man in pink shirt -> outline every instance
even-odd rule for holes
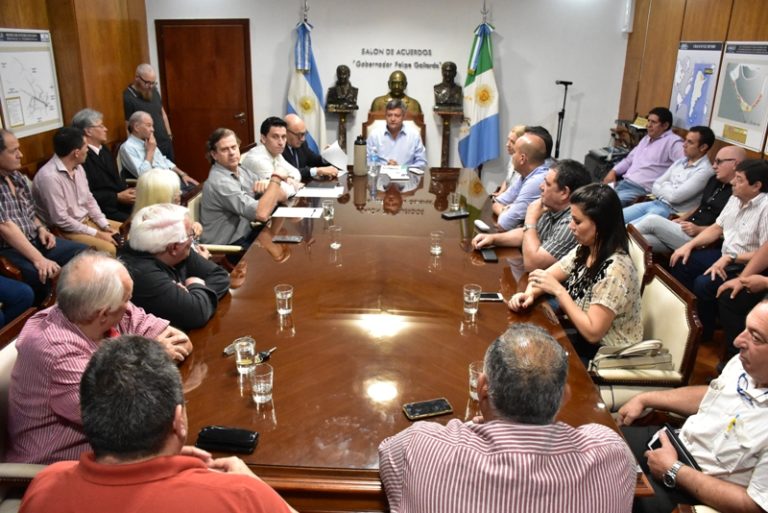
[[[57,304],[34,315],[26,324],[16,342],[18,356],[12,372],[9,393],[8,446],[7,461],[45,464],[79,457],[80,453],[90,449],[82,429],[79,394],[79,385],[82,374],[91,357],[104,339],[122,334],[135,334],[158,340],[175,360],[183,360],[192,350],[191,342],[185,334],[170,326],[167,321],[146,313],[129,302],[134,284],[122,263],[103,254],[86,251],[71,260],[62,270],[57,286]]]
[[[90,190],[85,172],[82,166],[88,156],[88,147],[81,129],[65,127],[57,131],[53,139],[55,155],[35,174],[33,194],[39,216],[50,226],[59,228],[65,238],[77,241],[114,255],[116,251],[116,242],[113,236],[118,233],[120,223],[108,220],[102,212]]]

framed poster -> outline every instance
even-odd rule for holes
[[[768,42],[726,42],[718,88],[716,95],[711,127],[718,138],[737,144],[756,151],[762,151],[766,128],[768,124],[768,98],[765,93],[768,86]]]
[[[49,31],[13,29],[0,29],[0,103],[4,128],[14,131],[19,138],[59,128],[63,125],[59,92],[51,39]]]
[[[722,55],[723,42],[681,42],[679,45],[677,61],[670,102],[670,110],[673,114],[673,125],[685,129],[700,125],[709,126],[717,82],[718,71]]]

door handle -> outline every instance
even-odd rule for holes
[[[234,119],[243,120],[247,117],[246,116],[245,112],[240,112],[240,113],[233,115]]]

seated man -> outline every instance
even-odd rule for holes
[[[375,129],[368,134],[367,143],[367,161],[389,165],[415,167],[424,169],[427,164],[424,146],[418,129],[404,126],[404,120],[406,108],[402,100],[392,99],[386,105],[386,127]]]
[[[141,209],[133,216],[128,241],[128,247],[120,251],[120,258],[125,264],[135,283],[132,300],[136,305],[157,316],[167,319],[175,326],[186,331],[204,326],[216,311],[218,302],[229,290],[229,275],[224,269],[192,250],[194,234],[188,212],[186,208],[170,204],[157,204]]]
[[[522,224],[529,204],[540,197],[540,187],[550,165],[549,157],[552,145],[551,135],[543,127],[526,127],[525,133],[515,141],[513,152],[511,156],[513,167],[520,177],[513,182],[503,193],[495,197],[492,207],[493,212],[498,216],[497,225],[504,230],[510,230]]]
[[[107,129],[103,122],[103,114],[91,109],[83,109],[73,116],[72,126],[83,131],[88,148],[87,158],[83,164],[89,187],[101,210],[108,219],[120,222],[126,221],[130,215],[135,201],[135,189],[127,185],[120,175],[114,157],[107,146]]]
[[[122,336],[105,342],[93,356],[82,377],[81,390],[83,429],[94,451],[79,455],[79,461],[68,461],[53,465],[39,473],[25,494],[20,510],[30,513],[72,513],[145,511],[170,513],[186,511],[271,513],[272,512],[294,512],[276,492],[253,474],[242,460],[234,456],[214,460],[208,452],[185,445],[189,433],[181,379],[178,371],[156,342],[139,336]]]
[[[738,275],[760,246],[768,240],[768,172],[768,162],[761,160],[745,160],[738,165],[732,183],[732,196],[714,224],[708,227],[691,240],[680,247],[670,257],[671,273],[685,286],[696,295],[699,315],[703,326],[703,340],[710,339],[714,331],[714,322],[716,315],[716,290],[723,281]],[[705,247],[723,238],[722,248]]]
[[[36,214],[28,181],[20,172],[22,155],[18,140],[12,132],[0,128],[0,256],[4,256],[21,271],[24,282],[31,286],[35,292],[35,303],[39,304],[50,292],[50,280],[58,276],[61,267],[75,255],[86,248],[84,244],[57,238],[50,232]]]
[[[399,70],[395,70],[390,76],[388,80],[388,84],[389,90],[388,94],[377,97],[373,100],[370,111],[379,111],[388,110],[387,105],[393,100],[398,100],[402,102],[403,112],[409,112],[412,114],[421,114],[422,112],[419,102],[413,98],[405,94],[405,90],[407,87],[407,79],[405,73]]]
[[[35,174],[33,193],[38,213],[47,225],[59,228],[65,238],[79,242],[115,256],[117,243],[113,235],[119,234],[120,223],[108,220],[99,207],[88,186],[88,182],[82,165],[88,155],[88,148],[81,130],[70,127],[63,127],[56,132],[53,139],[55,155]]]
[[[715,175],[709,179],[704,188],[701,200],[697,207],[673,220],[655,214],[651,214],[634,223],[635,227],[652,247],[654,252],[665,252],[674,251],[697,235],[707,227],[713,224],[731,196],[731,181],[735,175],[735,170],[738,164],[745,159],[746,153],[743,148],[735,146],[726,146],[718,152],[713,165]]]
[[[129,134],[128,138],[121,146],[119,152],[123,167],[123,174],[128,177],[137,178],[142,174],[151,169],[158,168],[171,170],[179,176],[182,190],[189,190],[199,183],[178,167],[170,160],[164,156],[157,146],[154,134],[154,123],[152,118],[148,113],[141,111],[135,111],[128,120],[128,128]]]
[[[672,164],[667,171],[654,182],[652,188],[652,195],[656,198],[649,201],[633,204],[623,209],[625,223],[635,224],[650,214],[655,214],[666,218],[671,214],[677,215],[687,212],[696,206],[700,201],[702,192],[707,182],[714,174],[712,166],[707,156],[708,152],[715,140],[715,135],[709,127],[703,126],[694,126],[688,132],[683,144],[684,157]]]
[[[168,325],[167,321],[146,313],[130,302],[134,282],[120,262],[101,253],[83,252],[63,268],[57,287],[57,304],[36,314],[27,321],[16,342],[18,354],[11,376],[9,393],[7,461],[45,464],[68,459],[75,459],[89,446],[82,429],[79,395],[80,378],[89,360],[104,339],[122,334],[135,334],[158,339],[174,359],[182,360],[191,352],[192,346],[186,335]]]
[[[643,137],[638,145],[604,177],[603,182],[607,184],[615,184],[616,191],[621,201],[622,206],[631,205],[638,198],[651,192],[652,183],[660,176],[676,161],[683,157],[682,139],[671,130],[673,121],[672,113],[666,107],[656,107],[650,111],[647,117],[647,135]],[[624,178],[616,184],[618,177]]]
[[[323,157],[313,152],[308,146],[305,139],[306,135],[306,127],[304,121],[295,114],[288,114],[285,118],[287,133],[287,143],[282,153],[283,158],[300,171],[302,182],[308,182],[312,179],[336,178],[338,174],[338,170],[324,159]]]
[[[569,226],[571,219],[570,196],[573,191],[591,182],[591,174],[581,163],[567,159],[555,162],[548,171],[541,185],[541,197],[530,204],[527,209],[524,226],[500,233],[480,233],[471,241],[476,249],[491,245],[521,247],[525,271],[529,272],[534,269],[545,269],[563,257],[577,244]]]
[[[635,462],[625,443],[615,431],[603,425],[588,424],[575,428],[554,419],[567,393],[568,355],[558,342],[542,329],[530,324],[515,324],[494,341],[486,352],[483,372],[478,379],[477,390],[482,419],[464,423],[456,418],[444,425],[433,422],[418,422],[400,433],[383,441],[379,447],[380,476],[392,511],[403,513],[524,511],[528,513],[551,511],[554,503],[561,511],[577,512],[630,511],[635,485]]]
[[[200,216],[203,227],[202,242],[212,244],[231,244],[249,247],[259,232],[259,228],[252,228],[251,223],[255,221],[266,222],[277,204],[288,197],[283,187],[288,173],[280,168],[276,169],[267,181],[265,190],[260,185],[257,175],[240,165],[239,141],[233,131],[225,128],[219,128],[212,133],[207,143],[209,161],[213,164],[204,185]],[[258,188],[259,199],[255,199]]]
[[[622,427],[624,435],[644,469],[665,485],[652,480],[655,496],[636,499],[636,512],[668,513],[679,504],[703,503],[720,511],[761,512],[768,510],[768,431],[764,428],[768,420],[768,302],[762,302],[755,307],[747,318],[746,329],[733,342],[741,354],[729,360],[721,375],[709,384],[642,393],[634,397],[619,409],[619,425],[629,426],[648,408],[671,412],[688,417],[680,432],[680,439],[702,470],[698,471],[682,463],[675,449],[665,434],[661,434],[661,448],[648,451],[647,442],[660,427]]]
[[[293,196],[299,189],[303,187],[301,174],[298,169],[289,163],[283,156],[287,141],[287,123],[280,118],[272,116],[262,122],[260,129],[260,137],[261,145],[252,149],[243,156],[241,166],[254,174],[259,180],[256,184],[255,192],[261,193],[267,188],[270,177],[279,170],[288,177],[281,186],[288,197]]]

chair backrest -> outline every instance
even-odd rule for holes
[[[198,193],[190,197],[187,201],[186,205],[189,211],[190,220],[194,223],[195,222],[200,222],[200,212],[203,194],[201,189]]]
[[[641,290],[650,278],[648,271],[653,265],[653,255],[651,246],[634,226],[630,224],[627,226],[629,253],[637,272],[637,276]]]
[[[368,113],[368,120],[362,124],[362,135],[365,140],[369,131],[377,127],[386,125],[386,113],[383,111],[373,111]],[[417,129],[421,135],[422,143],[426,145],[426,127],[424,123],[424,118],[423,114],[414,114],[406,112],[404,123],[404,125],[408,125]]]

